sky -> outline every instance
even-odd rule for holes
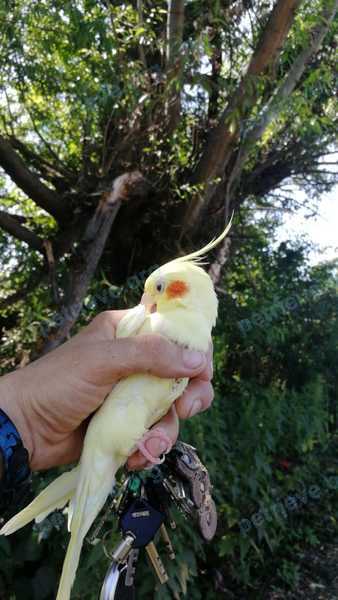
[[[278,229],[276,245],[283,241],[289,239],[293,240],[300,236],[304,235],[318,246],[317,250],[311,252],[310,259],[313,264],[323,261],[338,258],[338,185],[331,192],[324,195],[318,207],[318,215],[314,217],[305,218],[305,210],[298,210],[296,214],[285,213],[282,224]],[[305,196],[299,191],[300,199],[304,200]]]

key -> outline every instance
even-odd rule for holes
[[[165,545],[168,554],[170,559],[174,560],[176,556],[175,553],[173,546],[167,531],[165,524],[161,524],[160,531],[161,537]]]
[[[122,539],[114,549],[112,553],[106,553],[113,560],[104,581],[101,592],[100,600],[114,600],[126,597],[126,599],[133,598],[134,561],[136,556],[135,551],[143,547],[147,547],[152,541],[155,535],[164,521],[165,516],[148,502],[145,497],[140,497],[129,501],[125,511],[120,517],[119,524],[123,535]],[[157,560],[152,546],[147,552],[153,559],[152,564],[158,577],[163,579],[164,577],[160,559]]]
[[[161,585],[168,581],[168,575],[158,553],[154,542],[150,542],[145,548],[147,552],[149,559],[156,574]]]
[[[154,507],[155,507],[165,514],[165,521],[169,524],[172,530],[176,529],[176,523],[172,516],[169,506],[171,502],[170,494],[163,484],[164,477],[160,468],[156,466],[151,471],[144,484],[146,496]]]
[[[120,542],[115,548],[111,556],[111,557],[115,563],[120,564],[125,562],[132,548],[135,541],[135,536],[129,531],[123,538]]]
[[[127,567],[125,579],[125,586],[131,588],[134,584],[134,582],[136,570],[136,566],[138,559],[140,550],[138,549],[132,549],[128,557],[127,563]]]
[[[187,497],[184,486],[182,481],[173,475],[169,475],[163,478],[163,485],[168,492],[172,500],[180,511],[182,513],[186,516],[190,516],[194,507],[193,502]]]
[[[120,520],[121,528],[125,535],[132,534],[135,536],[133,547],[138,548],[145,547],[147,554],[160,583],[163,584],[168,580],[168,576],[166,572],[163,564],[160,558],[155,545],[152,540],[164,521],[165,515],[152,506],[145,497],[145,488],[141,491],[143,495],[132,503],[127,512]]]
[[[131,474],[126,480],[123,485],[122,490],[119,496],[118,501],[115,506],[115,512],[120,516],[126,511],[128,506],[132,500],[140,495],[142,484],[142,480],[138,474]]]
[[[140,548],[144,547],[151,542],[164,521],[165,515],[155,508],[144,498],[137,498],[130,503],[125,513],[121,515],[119,525],[123,535],[122,539],[110,553],[105,546],[105,553],[116,563],[125,563],[132,548]]]
[[[137,474],[133,474],[128,476],[121,486],[114,488],[111,494],[111,500],[108,505],[98,523],[90,534],[88,535],[87,540],[90,544],[94,545],[103,540],[100,540],[100,535],[108,518],[112,512],[118,515],[122,514],[131,500],[137,495],[141,482],[140,478]]]

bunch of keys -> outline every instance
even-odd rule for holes
[[[135,600],[136,594],[134,582],[137,562],[140,550],[144,548],[160,584],[164,584],[169,578],[155,545],[154,539],[157,534],[161,536],[170,559],[175,560],[175,554],[166,525],[175,530],[176,525],[170,513],[170,505],[174,504],[185,517],[193,520],[197,526],[199,533],[205,541],[210,541],[215,535],[217,524],[217,511],[211,496],[211,484],[207,469],[200,461],[195,448],[178,440],[161,465],[154,466],[144,479],[137,474],[130,475],[125,482],[118,497],[113,502],[109,509],[114,511],[118,516],[122,539],[110,555],[111,563],[104,580],[100,595],[100,600]]]

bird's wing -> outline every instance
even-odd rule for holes
[[[146,309],[143,304],[139,304],[128,312],[121,320],[118,324],[116,331],[116,338],[120,338],[129,337],[137,334],[137,333],[143,324],[146,318]]]

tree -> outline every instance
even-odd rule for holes
[[[277,209],[294,205],[279,189],[285,181],[305,182],[313,194],[333,185],[332,168],[323,169],[321,159],[331,152],[335,134],[334,87],[334,22],[338,1],[277,0],[273,2],[221,0],[214,2],[171,0],[167,3],[138,0],[133,2],[78,0],[61,3],[57,0],[44,0],[27,6],[23,0],[4,2],[2,6],[0,162],[3,171],[0,220],[4,272],[2,283],[3,328],[17,325],[23,300],[30,291],[39,289],[40,310],[56,310],[63,316],[41,352],[62,342],[77,320],[87,295],[104,276],[115,284],[121,284],[130,275],[209,239],[235,210],[239,224],[256,205]],[[210,271],[216,282],[230,253],[231,237],[220,250]]]
[[[320,194],[334,185],[336,113],[334,103],[335,41],[337,0],[186,0],[133,0],[129,2],[110,0],[41,0],[34,2],[4,0],[0,6],[1,21],[0,68],[0,261],[2,269],[0,302],[1,372],[11,369],[54,347],[96,312],[107,307],[133,304],[139,298],[144,278],[154,265],[203,244],[222,229],[234,209],[235,215],[231,235],[214,255],[210,269],[220,300],[220,318],[215,334],[215,401],[208,418],[201,417],[183,424],[183,438],[196,444],[210,471],[219,510],[220,535],[207,549],[195,538],[190,523],[180,523],[175,541],[178,560],[169,565],[170,584],[157,595],[150,573],[139,581],[139,597],[181,598],[189,579],[203,571],[207,575],[189,583],[189,598],[214,597],[224,585],[232,587],[235,577],[253,585],[243,591],[246,597],[266,584],[271,548],[278,549],[273,570],[277,570],[279,557],[295,548],[316,519],[319,532],[332,512],[333,494],[325,496],[323,509],[294,516],[293,527],[283,527],[277,517],[269,519],[261,530],[252,518],[249,537],[240,532],[241,519],[255,515],[261,506],[268,511],[272,491],[285,496],[301,481],[310,486],[321,473],[333,473],[337,459],[321,449],[333,441],[337,420],[337,265],[308,266],[304,248],[283,243],[276,251],[268,247],[281,211],[299,209],[299,202],[286,187],[301,185],[307,192],[306,208],[315,212]],[[33,531],[26,529],[13,538],[0,540],[0,595],[45,600],[54,596],[66,543],[62,514],[54,514]],[[107,565],[101,546],[85,546],[73,597],[95,599]],[[42,489],[53,474],[34,474],[35,489]],[[281,460],[290,464],[290,473],[282,474],[277,463]],[[265,216],[259,222],[251,217],[260,209]]]

